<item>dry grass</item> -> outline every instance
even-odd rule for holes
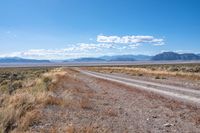
[[[38,110],[33,110],[31,111],[26,113],[24,117],[21,118],[20,127],[21,130],[25,131],[31,126],[39,123],[40,122],[41,112]]]
[[[44,105],[56,105],[63,106],[65,103],[65,101],[61,98],[55,96],[49,95],[46,97],[45,96],[43,101]]]
[[[5,93],[1,94],[0,99],[0,132],[6,132],[4,133],[13,132],[24,132],[28,131],[31,126],[39,124],[43,116],[42,114],[42,110],[47,107],[52,105],[64,108],[64,107],[76,109],[92,109],[90,98],[94,95],[92,91],[88,90],[88,88],[85,84],[75,78],[74,72],[66,71],[60,68],[57,68],[50,71],[43,73],[38,74],[34,77],[35,76],[30,76],[31,70],[25,70],[29,72],[22,72],[26,78],[21,80],[16,79],[13,83],[14,83],[17,89],[14,89],[12,93],[10,94],[5,91]],[[57,132],[57,129],[53,128],[48,130],[48,132]],[[85,128],[83,132],[87,131],[89,133],[91,132],[90,128]],[[7,84],[7,81],[4,81],[3,84]],[[33,71],[34,74],[38,71]],[[27,73],[30,77],[28,79]],[[83,131],[82,129],[77,131]],[[9,88],[4,88],[7,89]]]
[[[183,78],[191,80],[200,80],[200,65],[198,64],[181,64],[179,65],[145,65],[131,66],[123,67],[125,66],[119,67],[89,67],[85,68],[94,71],[106,73],[122,73],[129,74],[135,76],[151,76],[165,78],[169,76],[174,77]]]
[[[79,91],[81,90],[76,88],[70,88],[72,89],[68,89],[64,91],[63,92],[62,94],[63,106],[70,108],[79,109],[92,109],[92,103],[90,99],[94,94],[88,93],[90,92],[85,91],[84,92],[84,88],[82,88],[83,90]]]
[[[10,132],[8,131],[15,129],[13,128],[19,127],[24,129],[25,128],[22,124],[21,126],[21,122],[23,123],[22,119],[23,120],[26,120],[27,123],[31,123],[31,121],[27,121],[32,119],[27,119],[26,117],[27,115],[28,117],[27,112],[34,110],[35,103],[35,99],[32,95],[25,93],[21,93],[23,94],[16,94],[10,97],[8,103],[5,104],[3,109],[1,109],[1,113],[3,114],[2,123],[1,128],[2,126],[3,132]]]
[[[16,78],[12,84],[14,88],[13,92],[12,94],[4,93],[0,99],[0,126],[1,132],[5,132],[5,133],[13,131],[21,132],[25,131],[31,126],[38,123],[41,115],[40,111],[44,105],[51,104],[61,105],[61,100],[53,97],[47,97],[47,94],[51,93],[45,89],[46,85],[46,84],[43,80],[42,81],[43,77],[41,72],[39,78],[37,74],[34,80],[34,76],[30,76],[31,70],[26,69],[24,72],[22,71],[24,77],[27,77],[26,73],[30,77],[23,80]],[[31,71],[35,74],[37,72],[35,71]],[[26,83],[27,81],[28,85],[22,85]],[[17,89],[20,88],[22,89]]]

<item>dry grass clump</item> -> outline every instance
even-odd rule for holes
[[[60,80],[59,79],[60,83],[56,84],[63,89],[61,96],[63,101],[64,101],[64,106],[66,106],[70,108],[83,109],[91,109],[92,107],[92,103],[90,99],[91,98],[94,96],[94,91],[90,89],[90,88],[77,78],[75,74],[70,71],[72,70],[68,70],[66,75],[62,76],[59,76]],[[76,71],[75,72],[76,74]]]
[[[88,92],[86,91],[75,88],[70,88],[72,89],[67,89],[64,91],[63,92],[61,96],[62,98],[62,105],[69,108],[80,109],[92,109],[92,103],[89,96],[88,97]],[[90,92],[89,95],[91,96]]]
[[[45,96],[44,102],[43,100],[44,105],[57,105],[62,106],[66,103],[65,102],[62,98],[50,95],[49,94],[46,98]]]
[[[32,111],[36,108],[35,105],[35,97],[27,93],[23,93],[21,94],[16,94],[12,96],[9,97],[8,103],[4,103],[3,107],[0,110],[1,120],[1,124],[2,132],[9,132],[14,129],[18,127],[18,129],[26,129],[28,124],[32,123],[33,120],[35,121],[35,119],[29,119],[31,114],[33,115],[33,112]],[[26,114],[29,113],[29,115]],[[35,118],[35,114],[34,117]]]
[[[31,126],[38,124],[40,122],[41,114],[40,110],[34,109],[36,110],[33,110],[29,112],[28,112],[21,118],[20,123],[21,123],[19,128],[24,131],[25,131]]]

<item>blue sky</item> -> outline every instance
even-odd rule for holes
[[[165,51],[189,52],[200,53],[200,0],[0,0],[0,56],[18,56],[27,58],[46,59],[63,59],[90,56],[112,55],[125,54],[144,54],[151,55]]]

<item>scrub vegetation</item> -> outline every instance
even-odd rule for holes
[[[174,77],[186,79],[191,80],[200,80],[200,64],[159,64],[157,65],[141,65],[127,66],[109,67],[88,67],[87,69],[94,71],[106,73],[121,73],[128,74],[134,76],[152,76],[156,78],[154,79],[165,79],[168,77]]]

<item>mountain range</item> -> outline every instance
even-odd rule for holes
[[[107,61],[129,61],[144,60],[149,60],[153,57],[152,56],[144,55],[117,55],[113,56],[103,56],[99,58],[106,60]]]
[[[165,52],[158,54],[154,56],[142,55],[123,55],[105,56],[98,57],[92,58],[94,57],[88,57],[73,59],[63,60],[59,60],[59,62],[103,62],[120,61],[157,61],[162,61],[179,60],[200,60],[200,54],[188,53],[181,54],[173,52]],[[7,57],[3,58],[0,58],[0,63],[49,63],[58,62],[55,60],[41,60],[31,59],[27,59],[16,57]]]
[[[0,58],[0,63],[50,63],[50,61],[48,60],[39,60],[31,59],[27,59],[16,57],[7,57],[3,58]]]
[[[77,62],[88,62],[105,61],[109,62],[112,61],[152,61],[150,60],[155,61],[162,61],[179,60],[200,60],[200,54],[196,54],[190,53],[179,54],[174,52],[164,52],[159,54],[158,54],[154,56],[142,55],[123,55],[107,56],[103,56],[96,58],[80,58],[72,60],[72,61]]]
[[[152,57],[152,60],[158,61],[167,60],[200,60],[200,55],[195,54],[191,53],[177,54],[179,53],[171,52],[163,52],[165,53],[161,53],[156,55]]]
[[[89,58],[85,57],[87,58],[82,58],[66,60],[65,62],[72,62],[70,61],[75,62],[93,62],[104,61],[108,61],[106,62],[111,61],[129,61],[144,60],[149,60],[153,57],[152,56],[142,55],[117,55],[113,56],[104,56],[92,58],[92,57]]]

